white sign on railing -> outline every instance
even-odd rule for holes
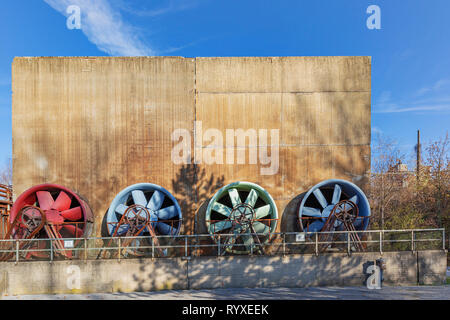
[[[297,233],[296,236],[296,242],[305,242],[305,233],[303,232],[299,233]]]
[[[67,248],[73,248],[74,246],[74,240],[64,240],[64,247]]]

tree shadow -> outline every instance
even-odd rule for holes
[[[184,234],[202,234],[207,233],[204,217],[208,201],[216,191],[223,186],[225,178],[223,175],[217,177],[213,174],[207,176],[205,168],[201,169],[195,164],[189,164],[187,165],[182,165],[179,171],[176,175],[175,179],[172,179],[172,189],[178,201],[183,214],[183,224]]]

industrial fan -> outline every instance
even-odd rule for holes
[[[159,245],[158,236],[175,236],[179,234],[181,228],[182,216],[181,210],[177,201],[170,192],[160,186],[149,183],[142,183],[129,186],[118,193],[112,202],[106,215],[106,229],[108,236],[115,237],[128,237],[122,244],[123,248],[129,246],[133,250],[127,250],[135,254],[140,254],[138,250],[143,238],[135,238],[148,236],[152,237],[154,244]]]
[[[367,198],[362,190],[354,184],[348,181],[337,179],[332,179],[320,182],[309,190],[304,196],[301,202],[298,210],[298,214],[301,230],[308,232],[321,232],[344,231],[349,231],[353,241],[358,248],[362,248],[358,233],[356,231],[366,230],[368,226],[370,215],[370,206]],[[324,240],[330,240],[331,234],[323,235]]]
[[[33,187],[27,190],[19,196],[12,207],[9,222],[10,224],[7,238],[16,239],[51,239],[56,253],[68,258],[72,258],[72,252],[71,248],[78,244],[77,238],[86,237],[90,234],[93,218],[91,209],[85,200],[81,199],[79,195],[67,188],[56,184],[42,184]],[[20,242],[24,245],[28,245],[28,250],[27,258],[33,257],[48,257],[49,253],[42,249],[47,249],[51,246],[48,241],[34,241],[31,246],[25,242]],[[70,244],[74,244],[69,248],[65,248],[64,238],[70,238],[76,240]]]
[[[278,216],[276,204],[268,192],[258,185],[248,182],[234,182],[220,189],[212,198],[209,202],[206,212],[205,221],[208,232],[212,235],[213,240],[219,242],[219,235],[223,234],[232,236],[221,236],[220,246],[223,246],[222,254],[229,252],[244,254],[258,250],[259,252],[263,253],[263,244],[270,240],[270,236],[276,229]]]

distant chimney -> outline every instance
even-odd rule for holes
[[[417,156],[416,170],[417,170],[416,175],[418,182],[420,178],[421,154],[421,150],[420,137],[420,130],[417,130],[417,146],[416,150]]]

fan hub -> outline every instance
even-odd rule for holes
[[[242,203],[233,208],[231,215],[232,219],[236,220],[239,224],[248,224],[253,218],[254,220],[255,213],[254,209],[249,205],[244,203]]]

